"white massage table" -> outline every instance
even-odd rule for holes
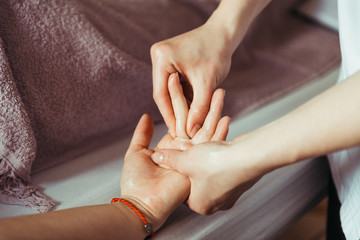
[[[305,213],[309,209],[314,206],[326,195],[329,170],[325,159],[310,159],[297,164],[279,169],[265,176],[251,189],[240,198],[232,209],[209,216],[202,216],[192,212],[184,206],[179,207],[170,217],[161,230],[156,234],[154,239],[274,239],[292,223]],[[124,155],[130,141],[131,133],[110,145],[102,148],[75,159],[36,174],[32,176],[33,182],[42,188],[44,193],[57,202],[56,210],[88,205],[108,203],[113,197],[120,196],[120,177]],[[245,116],[233,119],[230,128],[228,140],[263,125],[282,116],[335,83],[339,71],[335,69],[292,93]],[[30,209],[19,206],[0,204],[0,218],[33,213]],[[166,127],[162,125],[156,125],[152,146],[159,140],[166,131]]]

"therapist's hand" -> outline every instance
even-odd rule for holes
[[[177,149],[184,150],[195,145],[205,142],[225,140],[227,135],[230,121],[230,117],[226,116],[222,118],[221,117],[225,92],[223,89],[217,89],[212,96],[210,108],[203,125],[195,135],[193,138],[189,138],[186,133],[185,128],[188,111],[188,107],[186,103],[186,100],[182,93],[182,87],[179,81],[179,78],[177,74],[170,74],[168,87],[171,99],[172,107],[174,110],[176,118],[176,127],[175,138],[171,135],[169,133],[164,136],[158,144],[156,149]]]
[[[121,191],[122,197],[128,200],[135,205],[145,216],[148,221],[153,224],[155,231],[164,223],[167,218],[178,206],[184,202],[189,194],[190,186],[190,182],[188,178],[173,170],[165,169],[158,166],[151,161],[151,157],[153,150],[148,149],[153,133],[153,124],[150,116],[145,114],[140,120],[136,129],[125,157],[121,180]]]
[[[179,72],[184,79],[182,83],[185,97],[187,101],[191,103],[186,125],[186,132],[189,137],[193,138],[204,122],[209,110],[212,96],[214,90],[224,79],[229,72],[233,50],[229,48],[219,30],[214,24],[209,22],[196,29],[172,38],[154,44],[151,48],[151,55],[153,70],[153,97],[170,131],[171,135],[175,137],[176,125],[174,111],[173,112],[168,86],[168,82],[170,74]]]
[[[213,142],[196,145],[184,151],[176,150],[158,150],[152,156],[152,160],[159,165],[164,167],[173,169],[189,177],[191,182],[191,192],[187,201],[188,206],[194,211],[204,215],[208,215],[220,210],[226,210],[232,207],[240,196],[260,179],[262,175],[254,165],[255,161],[246,153],[246,148],[242,151],[239,149],[234,149],[235,145],[231,143],[223,141],[224,142]]]

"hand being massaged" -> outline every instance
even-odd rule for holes
[[[235,181],[237,178],[232,177],[234,171],[229,170],[230,164],[226,164],[233,156],[228,156],[224,159],[224,153],[229,154],[228,148],[232,142],[225,142],[228,131],[230,120],[228,116],[221,118],[221,114],[223,106],[223,101],[225,93],[223,89],[217,89],[214,93],[211,100],[210,109],[201,128],[197,132],[192,139],[186,134],[186,124],[188,113],[188,106],[185,98],[183,94],[178,74],[174,73],[170,75],[168,83],[168,88],[176,121],[176,125],[175,138],[169,132],[162,138],[151,157],[154,162],[163,168],[175,170],[190,179],[191,189],[187,202],[188,206],[194,211],[201,214],[211,214],[219,210],[225,210],[231,208],[241,194],[255,183],[257,179],[243,179],[243,184],[237,185]]]
[[[134,133],[133,139],[126,154],[123,171],[121,179],[121,187],[122,197],[130,200],[146,213],[148,217],[154,224],[155,231],[162,225],[173,210],[187,198],[189,194],[190,184],[188,177],[183,175],[176,171],[169,169],[165,166],[159,167],[151,161],[151,156],[155,151],[160,149],[183,150],[188,149],[195,145],[212,141],[224,141],[226,138],[230,121],[230,117],[221,117],[224,95],[225,93],[223,89],[219,89],[214,92],[211,102],[210,110],[203,125],[192,139],[188,137],[185,130],[188,108],[177,73],[172,73],[170,77],[168,86],[171,100],[176,118],[176,132],[174,137],[168,132],[160,141],[154,150],[148,148],[151,140],[153,129],[153,125],[149,115],[144,115],[141,119]],[[151,188],[143,187],[150,185],[155,186]]]
[[[227,135],[230,121],[230,117],[226,116],[222,118],[221,117],[225,92],[223,89],[217,89],[214,93],[211,100],[210,109],[202,126],[192,138],[187,135],[186,130],[187,118],[189,109],[185,98],[184,96],[178,73],[174,73],[170,75],[168,83],[168,88],[174,113],[176,120],[176,125],[175,138],[169,132],[163,137],[154,150],[163,149],[175,149],[184,150],[201,143],[213,141],[225,141]]]
[[[153,125],[150,115],[144,114],[141,118],[135,130],[129,147],[126,153],[121,178],[121,198],[131,203],[152,226],[152,231],[158,230],[172,212],[182,203],[186,200],[190,193],[190,182],[188,177],[176,171],[157,166],[150,158],[155,151],[149,148],[153,132]],[[142,239],[150,234],[144,230],[144,224],[131,208],[122,202],[82,207],[47,213],[0,220],[0,239],[21,239],[25,237],[37,239],[73,239],[77,238],[86,239]],[[182,90],[177,74],[172,74],[169,83],[169,89],[175,113],[178,118],[178,131],[175,138],[168,133],[163,138],[155,149],[188,149],[195,144],[210,141],[218,141],[225,140],[228,131],[229,117],[220,119],[224,90],[217,90],[213,96],[210,111],[203,126],[193,138],[189,139],[185,133],[185,123],[188,110],[186,102],[182,96]]]

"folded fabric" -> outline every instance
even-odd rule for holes
[[[12,0],[0,1],[0,157],[0,202],[25,205],[39,212],[49,211],[55,204],[30,183],[30,174],[48,168],[105,144],[132,130],[142,113],[148,113],[157,121],[162,119],[152,99],[151,63],[149,49],[153,43],[187,31],[203,24],[219,2],[212,0],[183,1],[159,0],[66,0],[51,1],[41,0],[20,1]],[[289,8],[294,1],[281,0],[273,2],[252,26],[243,42],[233,57],[233,69],[223,86],[227,91],[225,112],[231,115],[242,114],[282,95],[314,78],[339,62],[338,38],[336,34],[303,21],[290,14]]]

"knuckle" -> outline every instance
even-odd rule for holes
[[[156,43],[152,45],[150,49],[151,58],[152,56],[153,58],[156,54],[156,52],[157,52],[159,47],[157,47],[161,44],[160,43]]]
[[[202,212],[200,214],[208,216],[212,215],[214,213],[211,208],[204,208],[200,210]]]
[[[194,209],[193,210],[198,213],[202,215],[212,215],[214,213],[213,209],[209,204],[205,203],[201,205]]]
[[[208,114],[209,110],[209,106],[208,106],[204,104],[196,107],[195,107],[193,111],[194,115],[199,117],[200,118],[204,118],[205,120],[205,116]]]
[[[206,215],[206,209],[204,208],[194,208],[193,211],[197,212],[197,213],[202,215]]]
[[[150,53],[151,57],[155,59],[157,58],[161,58],[169,52],[170,48],[170,44],[165,41],[161,42],[159,42],[152,45],[150,49]]]

